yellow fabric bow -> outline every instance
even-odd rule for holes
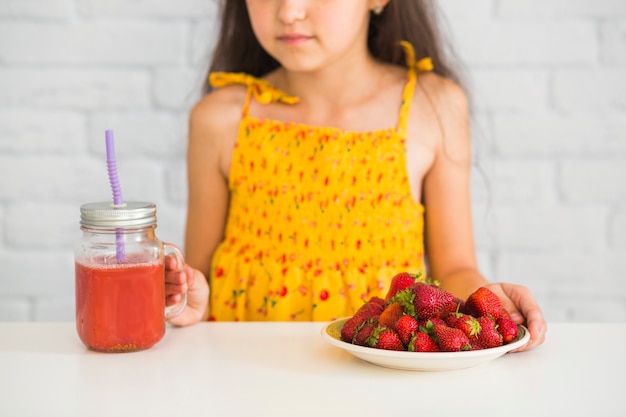
[[[411,68],[415,68],[419,70],[425,72],[434,70],[434,66],[431,58],[427,57],[423,58],[416,62],[415,59],[415,52],[413,46],[407,41],[401,41],[400,44],[405,49],[407,66]]]
[[[234,84],[243,84],[249,86],[254,97],[259,103],[265,104],[276,101],[288,104],[296,104],[299,100],[297,97],[289,95],[275,87],[266,81],[244,73],[213,72],[209,76],[209,81],[212,86],[218,88]]]

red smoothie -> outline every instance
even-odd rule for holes
[[[149,348],[163,337],[165,330],[164,310],[165,306],[164,267],[162,263],[146,263],[111,265],[86,265],[76,261],[75,266],[76,294],[76,324],[79,337],[88,348],[98,351],[115,352],[127,352]]]

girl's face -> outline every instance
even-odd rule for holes
[[[265,50],[288,70],[306,72],[321,69],[354,51],[365,52],[370,9],[374,6],[375,0],[246,0],[252,28],[259,42]]]

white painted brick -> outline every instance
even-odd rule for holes
[[[577,159],[567,160],[562,163],[562,170],[559,181],[559,187],[565,200],[578,203],[590,203],[609,202],[626,203],[626,165],[623,159],[588,159]]]
[[[4,208],[2,203],[0,201],[0,250],[2,250],[3,246],[3,242],[6,240],[4,236],[5,212]]]
[[[150,99],[150,77],[146,71],[118,69],[103,70],[87,69],[27,69],[5,68],[0,67],[0,106],[43,108],[47,111],[51,109],[69,108],[82,109],[102,109],[113,108],[118,109],[141,108],[148,106]]]
[[[91,121],[89,131],[89,140],[91,147],[95,152],[104,154],[105,150],[104,141],[105,130],[112,129],[115,135],[116,153],[119,157],[130,156],[148,156],[169,157],[174,156],[183,157],[186,149],[188,117],[187,115],[151,111],[147,112],[101,113],[94,115]]]
[[[485,178],[481,180],[484,189],[482,194],[486,201],[493,205],[508,204],[516,204],[532,206],[539,208],[547,204],[553,204],[557,202],[555,193],[556,179],[556,166],[552,161],[530,160],[494,160],[491,166],[491,172],[485,174]]]
[[[148,201],[156,203],[163,198],[164,190],[164,177],[163,168],[153,160],[145,158],[129,158],[117,156],[117,169],[122,192],[123,199],[130,201]],[[97,183],[97,188],[95,185],[91,187],[91,192],[81,203],[97,201],[112,201],[112,194],[108,178],[108,173],[106,167],[106,156],[102,155],[101,169]]]
[[[490,204],[492,197],[493,199],[492,180],[493,175],[492,168],[489,168],[489,172],[483,165],[472,170],[470,181],[470,187],[472,203],[474,206]]]
[[[109,199],[110,193],[105,158],[101,160],[88,157],[44,156],[10,156],[0,155],[0,178],[10,178],[10,181],[4,181],[0,187],[0,200],[65,202],[66,203],[80,203],[97,199],[98,194],[103,199]]]
[[[612,155],[616,153],[626,153],[626,114],[563,113],[549,112],[540,113],[499,113],[494,115],[494,134],[497,139],[495,144],[498,154],[508,156],[548,156],[589,154],[594,155]]]
[[[0,112],[0,152],[26,152],[34,154],[47,152],[58,153],[77,153],[84,149],[85,121],[84,116],[72,112],[56,111],[39,111],[15,109],[8,108]]]
[[[178,23],[139,21],[119,21],[115,22],[99,21],[75,22],[64,24],[51,23],[5,22],[0,26],[0,60],[8,63],[85,64],[137,64],[141,65],[160,64],[173,64],[182,62],[184,58],[185,27]]]
[[[470,188],[472,205],[477,206],[490,205],[493,195],[491,180],[491,173],[487,173],[482,167],[473,170],[470,179]]]
[[[626,305],[622,300],[609,297],[601,297],[595,296],[591,298],[587,296],[571,296],[556,294],[552,294],[540,305],[544,314],[548,322],[577,322],[586,323],[595,322],[599,323],[616,322],[622,322],[626,321]],[[548,325],[548,338],[550,330],[550,325]]]
[[[10,321],[14,322],[18,321],[22,322],[31,320],[31,301],[26,297],[4,297],[0,297],[0,321]]]
[[[79,210],[76,205],[49,203],[27,203],[9,204],[5,214],[5,242],[13,248],[26,249],[57,249],[64,248],[72,250],[77,241],[79,234]]]
[[[626,209],[621,209],[614,215],[610,224],[609,230],[610,236],[610,242],[618,249],[622,250],[626,249]]]
[[[191,31],[189,43],[190,55],[189,59],[192,65],[200,70],[200,73],[206,73],[208,70],[210,60],[217,41],[218,33],[218,27],[210,20],[208,21],[202,21],[195,23],[191,26]]]
[[[464,21],[455,21],[452,26],[452,30],[458,51],[463,59],[471,65],[478,67],[493,65],[512,67],[518,67],[522,65],[588,65],[595,62],[598,48],[596,28],[592,22],[581,21],[535,22],[537,21],[476,24]]]
[[[622,0],[528,0],[521,1],[517,0],[499,0],[497,3],[497,15],[505,17],[518,17],[529,18],[548,17],[556,19],[579,17],[587,18],[592,17],[613,17],[626,16],[626,3]]]
[[[166,173],[165,182],[167,199],[174,204],[180,206],[185,206],[187,202],[188,191],[187,188],[187,168],[186,161],[181,159],[179,162],[170,164],[167,168]]]
[[[589,298],[604,297],[615,297],[623,300],[626,296],[626,282],[623,278],[623,273],[626,269],[626,259],[623,255],[623,250],[602,250],[598,248],[590,250],[566,250],[566,248],[555,248],[555,250],[529,251],[502,251],[496,262],[496,275],[505,281],[522,284],[542,294],[560,295],[566,297],[588,296]],[[578,239],[585,239],[582,235]]]
[[[470,129],[473,162],[480,164],[484,159],[488,160],[493,152],[493,135],[491,114],[479,109],[472,113],[470,124]]]
[[[492,70],[487,69],[474,71],[472,75],[473,80],[472,91],[478,109],[497,110],[520,110],[525,109],[544,110],[548,107],[550,94],[549,81],[549,75],[548,71],[515,69],[509,70]]]
[[[484,251],[480,249],[477,249],[476,256],[478,268],[482,275],[490,281],[493,281],[493,257],[490,251]]]
[[[496,159],[491,154],[479,160],[474,161],[470,175],[470,190],[472,198],[472,202],[474,206],[492,206],[494,197],[493,193],[493,184],[494,180]]]
[[[494,247],[497,239],[496,232],[496,223],[493,210],[494,210],[494,206],[490,204],[474,204],[472,207],[472,211],[474,235],[475,244],[477,248],[483,252],[491,251]]]
[[[154,95],[156,105],[163,108],[178,110],[183,109],[187,111],[200,99],[203,85],[206,74],[202,71],[190,69],[180,69],[165,69],[156,71],[154,78]]]
[[[162,201],[157,201],[157,216],[158,226],[156,233],[159,239],[165,242],[168,242],[177,246],[182,250],[184,250],[184,238],[186,214],[186,207],[168,204]]]
[[[492,133],[490,115],[486,113],[478,113],[473,115],[471,123],[472,158],[471,177],[471,188],[472,202],[479,204],[487,203],[489,197],[487,193],[488,189],[487,179],[492,174],[493,156],[493,135]]]
[[[474,21],[482,21],[490,19],[492,17],[494,8],[494,0],[476,0],[469,2],[466,0],[447,0],[434,2],[444,17],[453,17],[456,19],[462,18]]]
[[[623,66],[626,62],[626,19],[616,21],[614,20],[603,22],[601,28],[601,33],[602,43],[601,50],[602,62],[609,64],[618,64]],[[626,2],[621,3],[626,6]]]
[[[608,215],[608,208],[600,206],[590,207],[561,206],[545,205],[541,206],[533,205],[522,205],[518,206],[494,206],[493,215],[495,219],[495,236],[491,247],[512,250],[528,250],[566,248],[571,250],[585,248],[589,249],[606,247],[606,243]]]
[[[568,308],[554,300],[554,297],[546,297],[541,294],[535,294],[535,298],[541,309],[544,316],[548,323],[548,333],[550,330],[550,323],[559,323],[572,322],[572,315]]]
[[[557,107],[566,110],[586,110],[601,113],[611,110],[623,111],[626,106],[626,84],[625,69],[573,69],[556,71],[554,78],[554,96]]]
[[[182,18],[184,17],[197,19],[202,17],[207,18],[212,18],[216,15],[217,9],[217,1],[195,0],[136,0],[132,1],[124,0],[82,0],[77,3],[77,8],[80,14],[89,17],[99,17],[103,16],[110,17],[123,17],[127,16],[138,17],[161,17],[169,19]]]
[[[62,18],[72,14],[74,7],[74,0],[68,0],[2,0],[0,3],[0,17],[15,17],[22,18],[26,17],[45,18]]]
[[[615,322],[622,323],[626,321],[626,303],[621,299],[613,297],[595,297],[591,298],[583,296],[579,297],[568,297],[562,300],[562,304],[567,306],[570,312],[570,318],[572,322],[604,322],[602,323]]]
[[[0,262],[5,272],[0,275],[0,295],[14,297],[61,295],[74,294],[74,262],[73,251],[61,250],[29,251],[0,250]]]
[[[115,129],[118,166],[124,199],[155,201],[158,208],[158,238],[183,247],[186,207],[186,175],[185,158],[188,109],[197,97],[216,38],[215,1],[123,0],[0,0],[0,179],[0,248],[0,294],[15,307],[14,320],[72,320],[74,281],[72,239],[79,234],[79,205],[85,202],[111,200],[104,153],[104,128]],[[548,1],[448,0],[440,3],[474,81],[471,90],[475,105],[471,129],[473,150],[472,197],[479,268],[489,279],[529,285],[550,321],[625,320],[626,286],[622,278],[626,267],[626,216],[620,195],[624,188],[615,177],[624,177],[620,163],[626,166],[626,92],[623,0],[552,0]],[[594,173],[576,172],[578,161],[586,161],[584,168]],[[592,163],[607,165],[596,173]],[[0,307],[0,320],[10,317]]]
[[[57,321],[75,321],[75,300],[73,291],[70,295],[49,296],[43,297],[38,297],[35,301],[33,309],[34,321],[44,322]]]

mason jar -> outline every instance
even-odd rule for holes
[[[159,241],[155,233],[157,222],[155,204],[148,202],[127,202],[117,205],[105,202],[83,204],[80,208],[80,225],[82,235],[75,249],[75,273],[76,327],[79,338],[89,349],[105,352],[127,352],[147,349],[161,340],[165,333],[165,320],[181,313],[186,306],[187,294],[183,294],[181,301],[173,306],[165,307],[165,277],[164,258],[171,253],[176,259],[178,267],[184,266],[184,258],[179,248],[172,244]]]

